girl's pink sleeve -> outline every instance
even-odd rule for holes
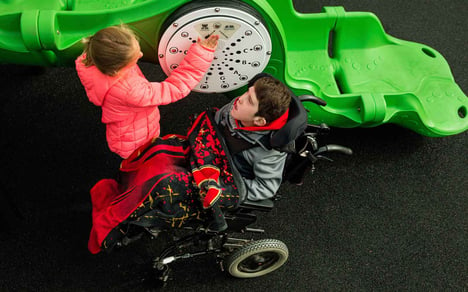
[[[172,103],[183,98],[189,94],[201,80],[204,75],[210,66],[214,56],[214,51],[203,47],[196,42],[190,48],[186,56],[175,70],[173,70],[170,76],[162,82],[150,82],[143,78],[134,84],[130,84],[132,87],[128,101],[130,105],[141,107],[163,105]]]

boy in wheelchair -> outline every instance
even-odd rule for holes
[[[263,230],[247,227],[256,221],[254,210],[267,211],[272,210],[274,197],[287,171],[292,172],[290,167],[284,167],[287,159],[294,159],[294,178],[303,174],[320,157],[312,155],[317,149],[314,136],[326,126],[307,128],[307,115],[298,98],[294,96],[284,84],[267,74],[259,74],[249,83],[248,91],[216,112],[206,111],[197,117],[186,136],[171,135],[151,140],[121,163],[119,181],[108,179],[99,181],[91,190],[93,209],[93,224],[88,245],[89,250],[93,253],[124,245],[140,237],[140,233],[134,234],[134,229],[146,231],[154,237],[161,231],[175,228],[191,230],[188,236],[176,241],[153,262],[156,270],[167,271],[169,263],[177,259],[206,254],[216,254],[219,259],[227,258],[226,265],[231,275],[238,277],[254,277],[266,274],[280,267],[288,257],[287,247],[280,241],[271,239],[255,241],[233,238],[229,234],[233,232],[263,232]],[[308,98],[312,101],[324,105],[319,98]],[[192,248],[196,245],[196,251],[186,252],[187,247]],[[163,275],[161,279],[168,279]]]
[[[254,201],[271,198],[275,195],[282,181],[282,173],[287,154],[271,147],[270,138],[273,132],[282,128],[288,120],[289,107],[292,94],[286,86],[276,79],[261,73],[251,80],[248,90],[242,95],[223,107],[216,113],[215,120],[219,127],[225,140],[236,169],[240,172],[245,188],[245,198]]]

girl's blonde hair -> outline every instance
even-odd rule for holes
[[[134,43],[137,39],[133,31],[123,24],[118,26],[113,26],[102,29],[94,34],[93,36],[83,39],[84,47],[84,52],[86,56],[83,62],[86,66],[94,65],[104,74],[111,76],[115,76],[118,72],[120,70],[130,63],[134,57],[135,43]]]

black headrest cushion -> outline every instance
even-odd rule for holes
[[[276,148],[280,148],[284,146],[297,139],[305,130],[307,126],[307,113],[300,100],[294,95],[292,97],[289,109],[288,119],[285,125],[280,129],[274,133],[270,140],[271,147]]]
[[[280,148],[288,144],[293,141],[297,138],[303,133],[307,126],[307,113],[302,104],[300,100],[291,92],[292,98],[290,103],[289,110],[288,120],[285,126],[275,132],[270,141],[270,146],[274,148]],[[271,75],[267,73],[259,73],[252,78],[248,83],[249,88],[254,85],[257,80],[264,77],[276,78]]]

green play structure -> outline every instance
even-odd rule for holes
[[[386,34],[378,18],[370,12],[346,12],[343,7],[324,7],[321,13],[302,14],[295,11],[291,0],[196,1],[184,0],[28,0],[2,0],[0,4],[0,62],[45,66],[74,66],[73,60],[82,52],[81,39],[105,27],[122,23],[128,24],[139,35],[144,61],[161,64],[167,74],[172,64],[170,52],[177,51],[188,42],[183,39],[195,33],[203,34],[203,29],[213,26],[225,36],[219,40],[224,44],[219,53],[219,69],[221,63],[234,72],[229,82],[222,78],[216,79],[224,90],[215,91],[236,94],[256,70],[268,72],[282,80],[297,94],[313,94],[327,101],[325,108],[309,104],[309,120],[313,123],[324,123],[337,127],[374,127],[386,123],[398,124],[423,135],[435,137],[453,135],[468,130],[468,99],[454,80],[449,66],[441,54],[425,45],[398,39]],[[236,48],[244,43],[253,45],[242,50]],[[215,85],[207,83],[199,91],[207,90]],[[262,62],[254,61],[259,56],[267,61]]]

